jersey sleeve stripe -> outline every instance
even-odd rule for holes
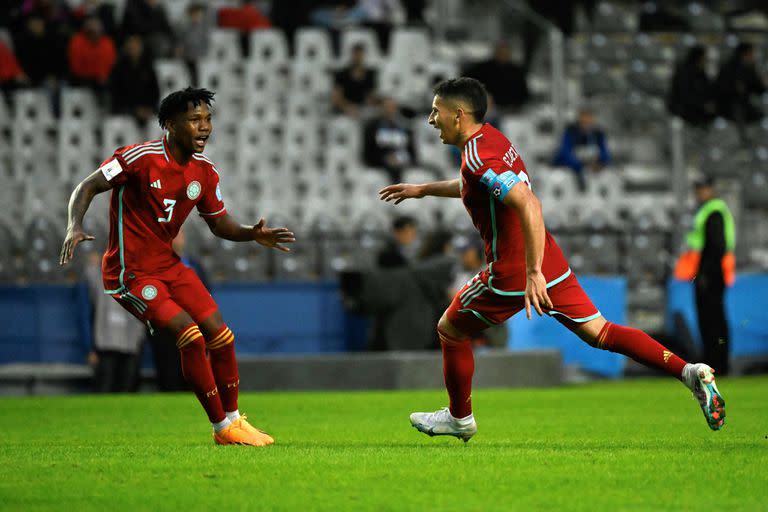
[[[219,214],[225,211],[226,209],[226,207],[223,208],[216,212],[210,213],[198,211],[199,215],[204,216],[214,216]]]
[[[465,159],[468,167],[474,172],[476,172],[478,168],[476,163],[474,162],[473,157],[470,151],[470,146],[469,143],[465,149]]]
[[[164,155],[164,151],[160,150],[148,150],[150,149],[137,153],[128,159],[126,161],[127,164],[130,164],[137,160],[143,156],[147,155],[152,154]]]
[[[144,143],[128,150],[123,155],[124,159],[129,157],[136,152],[142,150],[142,149],[158,147],[162,144],[162,141],[157,141],[153,142]]]
[[[471,150],[477,163],[479,164],[478,170],[483,167],[483,163],[479,157],[479,155],[477,151],[476,142],[477,139],[474,139],[472,142]]]
[[[219,173],[215,165],[212,160],[211,160],[204,155],[202,154],[193,154],[193,158],[194,158],[200,161],[203,161],[211,165],[213,171],[218,175],[219,175]]]

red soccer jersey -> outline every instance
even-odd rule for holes
[[[489,287],[495,292],[508,295],[524,295],[526,279],[525,244],[521,221],[517,211],[505,205],[502,201],[507,192],[518,182],[523,182],[522,186],[531,186],[529,177],[522,159],[510,142],[500,131],[487,123],[469,139],[462,154],[461,177],[461,194],[462,200],[484,242],[489,275]],[[549,287],[571,275],[567,261],[550,233],[546,232],[546,236],[542,270]]]
[[[177,163],[169,152],[165,138],[118,149],[99,169],[113,187],[110,204],[110,226],[109,243],[102,262],[103,281],[108,291],[115,293],[122,290],[130,280],[159,274],[180,261],[170,244],[195,205],[201,216],[216,217],[226,213],[220,190],[218,173],[213,163],[202,154],[196,154],[184,165]]]

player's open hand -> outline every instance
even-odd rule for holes
[[[532,318],[532,306],[540,317],[544,313],[543,308],[552,308],[552,304],[547,292],[546,284],[546,280],[543,274],[539,271],[535,272],[528,272],[526,279],[525,302],[526,315],[529,320]]]
[[[380,199],[386,202],[394,200],[396,205],[408,198],[421,198],[425,196],[420,185],[406,184],[401,183],[388,186],[379,191]]]
[[[60,255],[60,265],[66,265],[73,257],[75,248],[80,242],[94,240],[94,236],[87,234],[80,229],[68,229],[62,248]]]
[[[295,234],[286,228],[270,228],[266,226],[266,218],[261,218],[257,224],[253,226],[252,230],[253,240],[262,245],[280,250],[284,252],[290,252],[290,249],[283,244],[291,243],[295,242]]]

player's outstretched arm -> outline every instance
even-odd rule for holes
[[[527,318],[531,318],[531,306],[541,317],[543,313],[542,306],[551,308],[552,304],[548,296],[546,285],[546,279],[542,272],[542,266],[546,234],[540,201],[526,184],[518,181],[509,191],[503,199],[505,205],[515,208],[519,214],[525,241],[526,255],[526,277],[525,306]]]
[[[380,199],[386,202],[393,201],[397,204],[408,198],[421,198],[427,196],[447,197],[456,198],[461,197],[460,188],[458,179],[448,181],[434,182],[423,184],[396,184],[388,186],[379,191]]]
[[[68,208],[68,225],[67,230],[60,255],[60,265],[66,265],[72,258],[76,247],[80,242],[95,239],[92,235],[87,234],[83,231],[82,224],[84,216],[92,200],[95,195],[111,190],[111,186],[100,170],[97,170],[80,183],[73,191],[70,198]]]
[[[243,225],[236,221],[229,213],[218,217],[205,219],[212,233],[216,236],[227,240],[240,242],[247,241],[254,241],[262,245],[280,250],[286,252],[291,250],[283,244],[296,242],[294,233],[283,227],[279,228],[273,228],[267,227],[265,218],[261,218],[255,226]]]

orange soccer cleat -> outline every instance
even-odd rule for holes
[[[221,445],[233,445],[266,446],[275,442],[271,437],[255,429],[240,418],[219,432],[213,432],[213,438],[216,444]],[[245,428],[244,424],[251,428],[249,429]]]
[[[261,439],[265,445],[274,444],[274,439],[270,435],[265,432],[258,429],[251,425],[247,420],[247,416],[241,415],[238,419],[233,422],[233,424],[237,424],[242,429]]]

